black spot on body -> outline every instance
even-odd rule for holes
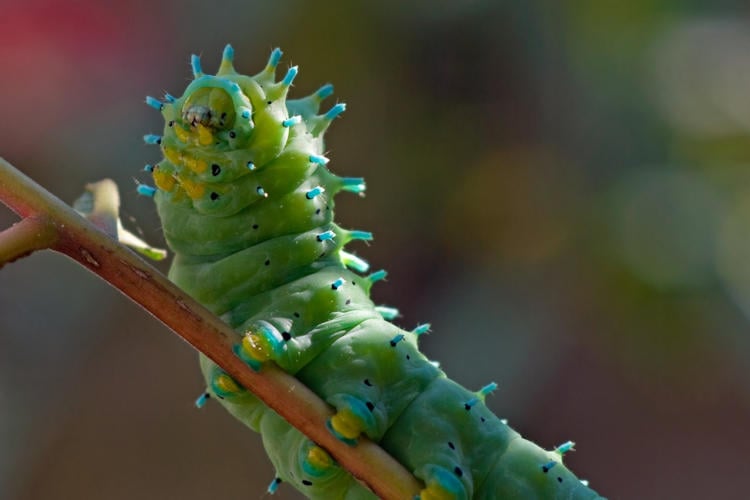
[[[464,404],[464,408],[466,411],[470,411],[472,407],[470,404],[466,403]]]
[[[302,483],[303,484],[307,486],[311,486],[313,483],[311,481],[307,480],[303,480]]]
[[[282,337],[284,341],[289,341],[291,338],[291,334],[288,332],[285,331],[281,333]]]
[[[351,299],[347,299],[345,302],[345,305],[350,305],[351,303]]]
[[[266,265],[264,266],[269,266],[271,262],[270,263],[270,259],[267,259],[264,264]]]
[[[219,194],[215,192],[211,192],[210,197],[210,198],[212,201],[216,201],[219,197]]]
[[[294,312],[293,315],[294,317],[299,318],[300,318],[300,314],[298,312]]]
[[[454,474],[455,472],[456,476],[461,477],[463,476],[463,472],[461,468],[457,466],[454,469]]]
[[[557,479],[558,482],[561,483],[563,482],[563,478],[558,476]]]
[[[368,380],[370,379],[365,379],[364,382],[364,384],[371,387],[372,385],[372,383]]]
[[[453,442],[448,442],[448,445],[450,449],[455,450],[455,446]]]
[[[318,208],[315,213],[318,214],[320,214],[321,210],[322,209]]]
[[[174,123],[175,123],[174,120],[170,120],[168,123],[169,128],[170,127],[173,127]]]
[[[259,227],[259,225],[257,224],[253,224],[252,227],[252,229],[257,230]]]
[[[375,407],[373,403],[369,401],[367,403],[366,401],[366,406],[371,413],[373,411]]]
[[[407,360],[410,360],[410,355],[407,354],[406,357]]]
[[[229,133],[229,137],[233,139],[236,138],[236,133],[234,131],[230,131]]]
[[[483,417],[480,417],[480,421],[483,423],[487,420]]]
[[[221,172],[221,168],[219,165],[214,163],[211,167],[212,175],[214,176],[218,176]]]
[[[271,105],[272,103],[273,102],[269,100],[268,102],[267,100],[267,105]]]

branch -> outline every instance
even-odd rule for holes
[[[382,498],[391,499],[413,498],[422,486],[408,471],[377,445],[363,438],[357,446],[351,447],[335,438],[327,429],[325,423],[332,413],[328,405],[299,381],[272,364],[264,365],[261,373],[254,372],[232,352],[232,347],[240,342],[240,336],[206,309],[188,296],[142,259],[88,222],[70,207],[0,158],[0,199],[25,220],[0,233],[0,265],[38,249],[49,248],[67,255],[120,290],[221,367],[236,380],[312,440],[326,449],[338,462]]]

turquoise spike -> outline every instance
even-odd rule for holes
[[[311,155],[310,154],[309,159],[310,162],[322,165],[326,165],[330,160],[324,156],[320,155]]]
[[[149,197],[153,197],[155,194],[157,190],[156,188],[144,184],[140,184],[137,186],[137,190],[138,194],[144,196]]]
[[[193,54],[191,57],[191,64],[194,78],[197,78],[203,76],[203,73],[201,65],[200,56]]]
[[[273,69],[275,69],[277,66],[281,58],[283,53],[280,48],[275,48],[272,52],[269,58],[267,66]]]
[[[302,119],[300,115],[295,115],[283,121],[282,124],[285,127],[290,127],[297,124],[301,123]]]
[[[394,338],[390,340],[390,343],[391,347],[395,347],[398,343],[404,339],[404,335],[402,334],[397,334],[397,335],[393,337]]]
[[[363,273],[368,271],[369,267],[369,263],[357,256],[343,250],[340,250],[339,254],[344,265],[358,272]]]
[[[332,95],[334,91],[334,87],[332,84],[328,83],[319,88],[314,94],[319,100],[323,100]]]
[[[152,134],[146,134],[143,138],[145,143],[151,145],[160,145],[161,143],[162,137],[158,135]]]
[[[231,62],[235,61],[234,60],[234,51],[233,47],[229,44],[227,44],[224,49],[222,56],[222,59]]]
[[[428,323],[424,323],[426,324],[421,324],[416,327],[412,330],[417,336],[422,335],[430,331],[431,327],[432,326]]]
[[[204,392],[197,398],[195,402],[195,406],[200,409],[201,408],[203,408],[206,403],[210,398],[210,394],[208,392]]]
[[[400,311],[396,308],[391,307],[387,306],[376,306],[375,309],[381,316],[384,319],[390,321],[395,319],[400,316]]]
[[[240,116],[245,119],[250,119],[251,117],[251,110],[245,107],[241,107],[239,108],[240,114]]]
[[[574,451],[574,449],[575,443],[572,441],[568,441],[558,446],[555,450],[558,454],[563,455],[568,452],[570,451]]]
[[[275,494],[278,489],[279,485],[281,484],[282,480],[280,477],[275,477],[269,485],[267,489],[268,493],[271,494]]]
[[[545,473],[549,472],[551,469],[557,465],[557,462],[553,461],[551,461],[543,465],[542,466],[542,471]]]
[[[165,93],[164,98],[167,102],[172,103],[176,102],[176,98],[170,94],[169,93]]]
[[[147,105],[148,105],[159,111],[163,110],[163,103],[157,99],[153,97],[149,96],[147,96],[145,101]]]
[[[331,240],[335,237],[335,233],[331,230],[324,231],[326,232],[321,233],[317,236],[317,240],[322,242],[323,241]]]
[[[361,177],[341,177],[340,180],[342,185],[341,189],[345,191],[351,192],[357,194],[363,193],[366,189],[365,179]]]
[[[494,382],[491,382],[480,389],[476,394],[483,398],[490,394],[492,392],[497,389],[498,385]]]
[[[290,68],[289,69],[282,81],[282,84],[286,86],[290,86],[294,80],[298,73],[298,66],[294,66]]]
[[[508,425],[508,419],[500,419],[500,422],[505,425]]]
[[[144,166],[143,171],[148,172],[153,172],[154,170],[154,166],[149,164],[148,164]]]
[[[256,190],[257,194],[265,198],[269,197],[268,196],[268,194],[267,194],[262,186],[257,186]]]
[[[323,193],[326,190],[321,186],[315,186],[317,187],[313,188],[306,193],[306,198],[310,200],[311,200]]]
[[[331,288],[334,290],[338,290],[344,283],[344,282],[343,278],[338,278],[331,284]]]
[[[249,170],[251,170],[251,171],[256,169],[256,165],[251,161],[248,161],[246,165]]]
[[[339,103],[334,106],[324,115],[327,120],[332,120],[338,116],[345,111],[346,107],[346,103]]]
[[[367,279],[373,284],[379,281],[383,280],[387,277],[387,273],[388,272],[383,269],[376,271],[367,276]]]
[[[373,241],[373,234],[370,232],[358,230],[353,230],[348,232],[349,238],[352,240]]]

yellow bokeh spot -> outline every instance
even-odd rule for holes
[[[345,409],[339,411],[332,417],[330,422],[331,426],[338,434],[347,439],[355,439],[360,435],[361,430],[354,415],[349,410]]]
[[[308,451],[307,456],[307,461],[314,467],[320,469],[324,469],[330,467],[333,463],[333,461],[329,454],[323,449],[317,446],[314,446]]]
[[[153,178],[155,183],[157,187],[163,191],[168,192],[172,191],[174,189],[176,181],[172,175],[157,168],[153,173]]]
[[[431,485],[421,491],[419,496],[420,500],[455,500],[455,495],[449,492],[445,489],[435,484],[431,484]]]
[[[271,350],[264,339],[260,336],[253,333],[249,333],[243,337],[241,345],[242,345],[242,349],[246,355],[259,362],[265,362],[271,358]]]
[[[222,392],[227,394],[232,393],[240,392],[241,390],[240,386],[229,376],[225,374],[222,374],[217,377],[214,382],[215,386],[221,390]]]

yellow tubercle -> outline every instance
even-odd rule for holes
[[[307,452],[307,461],[314,467],[320,469],[325,469],[333,465],[333,460],[330,456],[325,450],[318,446],[314,446]]]
[[[183,164],[192,171],[197,174],[202,174],[207,170],[208,166],[206,161],[202,159],[199,159],[186,155],[182,157]]]
[[[196,127],[198,134],[198,143],[203,146],[205,146],[213,144],[214,140],[213,134],[209,128],[199,123]]]
[[[354,415],[348,410],[348,409],[344,409],[337,412],[330,420],[330,424],[334,431],[346,439],[355,439],[360,436],[361,430]]]
[[[225,374],[221,374],[216,378],[214,382],[215,386],[225,393],[234,393],[239,392],[243,389],[229,376]]]
[[[179,140],[184,143],[188,143],[190,139],[190,133],[182,128],[180,125],[176,124],[173,127],[174,132],[178,139]]]
[[[431,484],[420,492],[419,497],[420,500],[455,500],[455,495],[449,492],[445,489],[435,484]]]
[[[205,187],[202,183],[194,181],[189,179],[183,178],[181,181],[181,185],[189,197],[194,200],[199,199],[203,197],[205,193]]]
[[[266,340],[261,336],[254,333],[249,333],[244,336],[241,343],[241,347],[245,355],[261,363],[270,360],[272,351]]]
[[[157,168],[153,173],[153,178],[156,185],[161,190],[166,192],[170,192],[174,189],[176,181],[174,177],[169,173],[163,171]]]
[[[182,161],[182,157],[181,153],[174,148],[168,147],[164,147],[163,150],[164,156],[174,165],[179,165]]]

